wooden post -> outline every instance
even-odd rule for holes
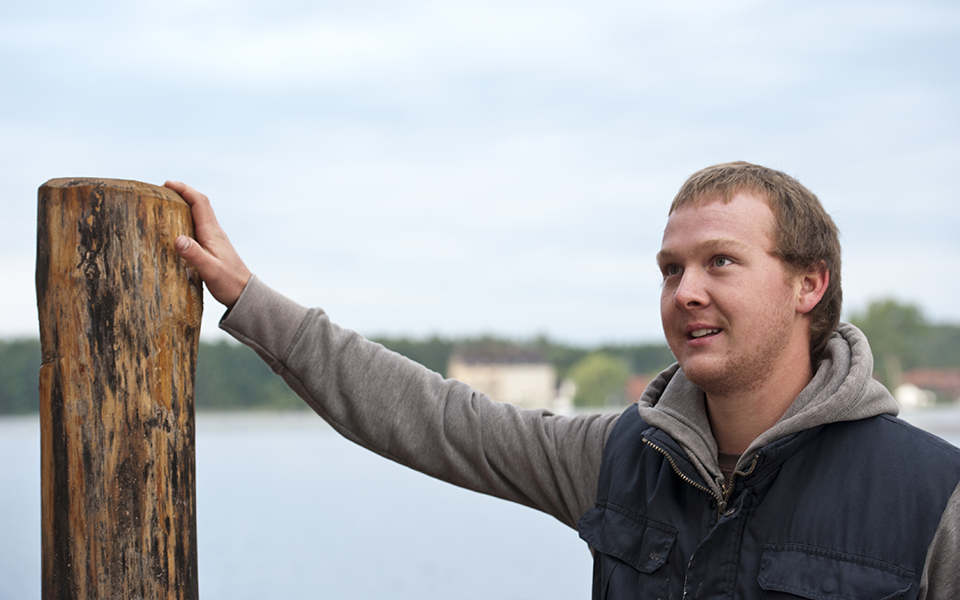
[[[42,502],[42,599],[194,599],[198,598],[195,481],[194,377],[202,308],[202,283],[174,249],[176,235],[194,233],[190,207],[170,189],[129,181],[90,179],[53,179],[39,189],[36,281],[43,360],[40,375]]]

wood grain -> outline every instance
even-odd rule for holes
[[[104,179],[53,179],[39,189],[36,281],[43,361],[40,373],[42,498],[42,595],[43,599],[194,599],[198,597],[195,481],[194,378],[202,308],[202,285],[198,276],[176,252],[172,243],[178,234],[194,234],[189,206],[172,190],[136,182]]]

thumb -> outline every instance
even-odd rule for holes
[[[175,242],[175,246],[179,253],[185,254],[192,244],[192,240],[188,237],[184,235],[181,235],[176,238]]]
[[[199,273],[201,278],[205,280],[211,273],[213,258],[202,247],[199,243],[185,235],[179,235],[175,241],[175,247],[179,254],[185,258]]]
[[[196,241],[188,236],[182,235],[176,238],[174,245],[179,254],[197,271],[207,288],[214,298],[228,307],[232,307],[239,297],[251,277],[250,272],[235,253],[230,254],[234,259],[233,263],[226,264]]]

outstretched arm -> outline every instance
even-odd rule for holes
[[[345,437],[385,457],[442,480],[542,510],[575,529],[579,517],[594,504],[603,445],[618,415],[584,415],[568,418],[494,402],[460,382],[449,380],[357,334],[334,325],[322,310],[305,308],[278,294],[250,274],[216,219],[208,198],[183,183],[168,182],[164,185],[181,195],[192,208],[197,240],[182,235],[174,242],[179,253],[195,267],[215,298],[232,309],[221,321],[220,327],[253,349],[307,403]]]
[[[197,271],[214,298],[227,307],[232,307],[249,281],[251,273],[234,248],[218,222],[208,198],[183,182],[167,181],[164,186],[178,193],[191,207],[197,240],[181,235],[175,240],[175,248]]]

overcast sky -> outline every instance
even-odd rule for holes
[[[323,307],[341,324],[366,334],[453,335],[488,333],[522,337],[543,333],[566,342],[660,341],[659,275],[654,262],[671,198],[689,174],[712,163],[742,159],[784,170],[816,192],[843,232],[846,314],[887,295],[918,304],[933,321],[960,323],[960,5],[953,1],[670,2],[456,1],[359,2],[186,0],[90,2],[0,1],[0,234],[0,337],[38,336],[34,275],[37,188],[50,178],[75,176],[131,179],[160,184],[167,178],[184,180],[211,196],[222,223],[252,270],[269,284],[304,304]],[[222,309],[208,295],[203,335],[215,338]]]

